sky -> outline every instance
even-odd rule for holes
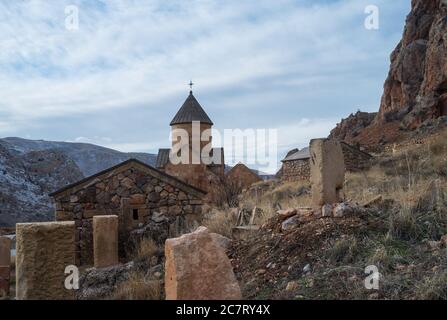
[[[405,18],[410,10],[410,0],[189,0],[57,0],[0,0],[0,137],[15,136],[31,139],[93,143],[122,151],[157,152],[158,148],[169,146],[169,123],[188,95],[190,79],[194,82],[194,94],[213,121],[217,130],[232,129],[276,129],[278,134],[278,154],[280,158],[290,148],[306,146],[311,138],[325,137],[341,119],[358,110],[377,112],[389,66],[389,57],[402,35]],[[364,9],[373,4],[379,9],[379,28],[371,30],[364,27],[368,15]]]

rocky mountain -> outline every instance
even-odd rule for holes
[[[51,220],[53,216],[52,202],[48,194],[62,187],[75,182],[86,176],[93,174],[131,158],[136,158],[151,165],[155,164],[155,155],[142,153],[124,153],[102,147],[89,144],[29,140],[17,138],[0,139],[0,227],[11,226],[18,222]]]
[[[344,132],[341,128],[346,126],[347,120],[342,121],[330,136],[342,139],[347,138],[365,145],[374,145],[395,142],[411,132],[418,131],[424,132],[437,129],[447,123],[447,0],[412,0],[412,9],[407,18],[402,39],[392,53],[390,70],[384,85],[384,90],[379,111],[372,122],[361,130],[356,129],[356,134]],[[353,122],[352,118],[347,121]]]
[[[83,174],[85,176],[89,176],[103,170],[129,159],[134,158],[154,166],[156,159],[156,155],[145,153],[124,153],[111,149],[91,144],[83,143],[57,142],[40,140],[30,140],[14,137],[1,139],[0,141],[4,141],[10,144],[14,150],[22,154],[32,151],[44,151],[53,149],[57,149],[66,155],[75,162]]]

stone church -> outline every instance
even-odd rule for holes
[[[191,161],[195,140],[193,136],[194,126],[199,125],[199,136],[212,128],[213,124],[191,91],[185,102],[170,123],[172,133],[181,128],[189,137],[184,141],[172,139],[172,148],[160,149],[156,163],[156,168],[135,159],[131,159],[49,194],[54,200],[56,221],[75,221],[76,265],[91,265],[93,261],[93,217],[100,215],[117,215],[119,220],[119,235],[120,257],[125,257],[125,246],[134,233],[148,226],[154,226],[150,233],[157,232],[157,240],[163,242],[167,238],[191,231],[201,223],[203,204],[208,203],[219,204],[225,193],[224,182],[225,176],[224,153],[223,148],[210,148],[212,138],[210,134],[206,141],[199,141],[199,153],[209,147],[210,163],[200,158],[197,164],[192,162],[173,164],[169,159],[179,142],[186,146]]]
[[[170,123],[172,137],[172,147],[159,150],[156,164],[156,168],[193,186],[207,192],[205,202],[216,204],[221,204],[223,197],[225,191],[223,187],[225,176],[224,149],[208,147],[209,153],[205,148],[212,144],[212,137],[210,133],[213,123],[191,91],[189,95],[179,110]],[[181,150],[178,150],[178,146],[182,144],[186,146],[189,154],[187,163],[174,164],[170,159],[173,155],[180,154]],[[188,133],[188,140],[183,142],[176,136],[176,131],[182,131]],[[198,127],[199,132],[194,135],[194,126]],[[208,158],[206,160],[201,157],[204,152]],[[198,161],[194,162],[192,158],[196,154]],[[196,142],[197,147],[193,148]],[[202,137],[207,135],[205,139]]]
[[[157,241],[161,243],[169,236],[174,236],[191,230],[198,226],[202,219],[202,205],[205,192],[135,159],[131,159],[59,190],[51,194],[55,203],[55,221],[75,221],[76,265],[93,265],[93,217],[100,215],[118,215],[120,257],[125,257],[127,243],[133,232],[149,224],[157,230]]]

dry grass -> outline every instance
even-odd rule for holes
[[[422,283],[417,287],[417,298],[425,300],[447,300],[447,271],[439,273],[435,273],[434,275],[426,277]]]
[[[240,206],[250,211],[255,207],[262,209],[262,214],[259,220],[260,225],[264,223],[273,216],[274,216],[279,208],[287,208],[306,207],[311,204],[311,199],[309,191],[310,189],[310,184],[306,182],[293,182],[281,183],[277,181],[272,181],[270,186],[267,190],[260,194],[244,193],[241,197]]]
[[[161,300],[162,291],[160,281],[156,280],[146,280],[144,274],[135,272],[131,274],[128,280],[120,284],[115,291],[112,298],[115,300]]]
[[[214,209],[205,216],[202,224],[206,227],[212,232],[220,234],[227,237],[231,238],[232,232],[232,228],[237,224],[237,218],[230,210],[226,210]]]
[[[143,238],[140,242],[137,249],[136,250],[136,257],[134,258],[141,260],[145,259],[149,259],[157,253],[158,249],[158,247],[156,243],[150,238]]]

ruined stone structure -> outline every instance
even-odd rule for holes
[[[65,288],[65,280],[66,276],[65,271],[67,266],[74,265],[75,261],[75,222],[50,222],[48,223],[25,223],[16,225],[16,244],[17,248],[16,259],[16,298],[19,300],[41,300],[74,299],[74,291]]]
[[[99,268],[111,266],[118,264],[118,216],[113,215],[111,216],[93,216],[93,234],[94,256],[94,267]]]
[[[344,158],[345,168],[348,171],[354,172],[368,168],[373,164],[374,159],[372,155],[348,144],[344,142],[340,142],[340,146],[341,146]]]
[[[11,252],[11,240],[6,237],[0,237],[0,299],[9,295],[10,279]]]
[[[263,181],[259,175],[242,163],[238,163],[237,165],[232,168],[227,173],[225,177],[227,185],[236,188],[234,189],[242,190],[247,188],[253,184],[257,182]]]
[[[335,140],[321,139],[315,139],[310,141],[310,152],[311,156],[310,163],[311,174],[312,194],[312,202],[315,207],[320,207],[326,204],[332,204],[340,202],[343,200],[343,188],[345,172],[344,159],[341,144]]]
[[[192,90],[186,100],[173,119],[170,124],[172,136],[172,148],[168,149],[160,149],[158,154],[156,168],[189,184],[207,192],[207,196],[204,200],[211,203],[220,203],[224,190],[222,186],[224,178],[224,148],[212,148],[212,139],[211,130],[213,123],[194,96]],[[188,152],[188,155],[183,154],[185,160],[180,163],[175,163],[170,160],[174,157],[182,158],[182,153]],[[187,137],[183,137],[181,133],[187,133]],[[205,158],[201,157],[205,154]]]
[[[296,149],[291,150],[282,161],[283,164],[279,173],[279,178],[283,181],[310,181],[310,155],[309,148],[303,148],[302,150]],[[373,163],[374,157],[368,153],[344,142],[340,142],[343,154],[345,166],[345,170],[353,172],[363,170],[369,168]]]
[[[118,215],[120,257],[124,257],[126,252],[126,244],[131,232],[152,221],[153,216],[163,216],[170,234],[177,235],[188,231],[202,219],[202,199],[205,195],[205,192],[137,160],[131,159],[64,188],[52,194],[55,204],[57,221],[75,221],[76,229],[76,265],[93,265],[93,217],[100,215]],[[158,239],[161,243],[166,239]]]
[[[282,164],[281,179],[284,181],[309,181],[310,177],[310,168],[309,161],[310,157],[309,148],[305,148],[301,150],[297,149],[290,151],[282,161],[283,165]]]
[[[239,300],[242,298],[239,285],[233,271],[232,266],[222,246],[214,236],[204,227],[200,227],[195,232],[181,236],[182,237],[167,240],[165,246],[166,266],[165,275],[166,300]]]

